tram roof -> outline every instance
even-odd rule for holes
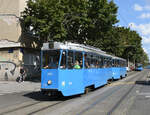
[[[106,54],[107,53],[97,48],[87,45],[80,44],[68,42],[63,43],[59,42],[51,42],[53,43],[49,42],[47,43],[43,43],[43,45],[42,50],[46,50],[59,49],[66,49],[71,50],[82,51],[95,53],[106,56],[111,57],[110,55]]]
[[[111,57],[113,59],[125,60],[125,59],[115,56],[107,54],[107,53],[97,48],[87,45],[80,44],[68,42],[63,43],[61,42],[46,42],[48,43],[43,43],[43,46],[41,50],[48,50],[59,49],[63,49],[74,50],[79,51],[90,52],[99,54],[107,57]]]
[[[112,55],[112,59],[116,59],[126,61],[125,59],[115,56]]]

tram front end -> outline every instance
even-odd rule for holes
[[[58,83],[58,79],[59,81],[58,76],[58,69],[42,69],[41,76],[41,91],[45,94],[49,94],[47,95],[51,94],[50,95],[57,93],[58,93],[58,85],[59,87]]]
[[[45,94],[53,94],[57,92],[58,92],[58,86],[59,80],[58,78],[59,74],[58,76],[59,71],[58,73],[59,69],[58,71],[59,62],[60,54],[60,50],[44,50],[43,52],[42,50],[41,57],[41,67],[42,65],[41,70],[41,91]]]

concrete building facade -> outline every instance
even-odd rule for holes
[[[19,19],[22,11],[25,9],[27,0],[0,0],[0,80],[15,80],[19,77],[20,67],[23,66],[24,66],[26,72],[26,76],[28,79],[28,77],[32,78],[33,76],[36,77],[40,75],[40,56],[39,41],[37,41],[31,36],[24,33],[22,33],[22,30],[21,25]]]

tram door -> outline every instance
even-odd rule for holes
[[[58,50],[46,50],[42,52],[42,63],[41,78],[41,88],[46,89],[57,89],[58,87],[58,76],[59,78],[58,74],[59,75],[58,71],[59,65],[60,51]]]
[[[62,51],[61,56],[61,61],[59,73],[59,89],[62,93],[65,96],[77,94],[84,93],[83,82],[83,71],[82,66],[83,68],[82,61],[83,59],[82,52],[79,52],[68,50],[64,51]]]

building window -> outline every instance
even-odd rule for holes
[[[12,48],[8,50],[8,53],[13,53],[13,48]]]

